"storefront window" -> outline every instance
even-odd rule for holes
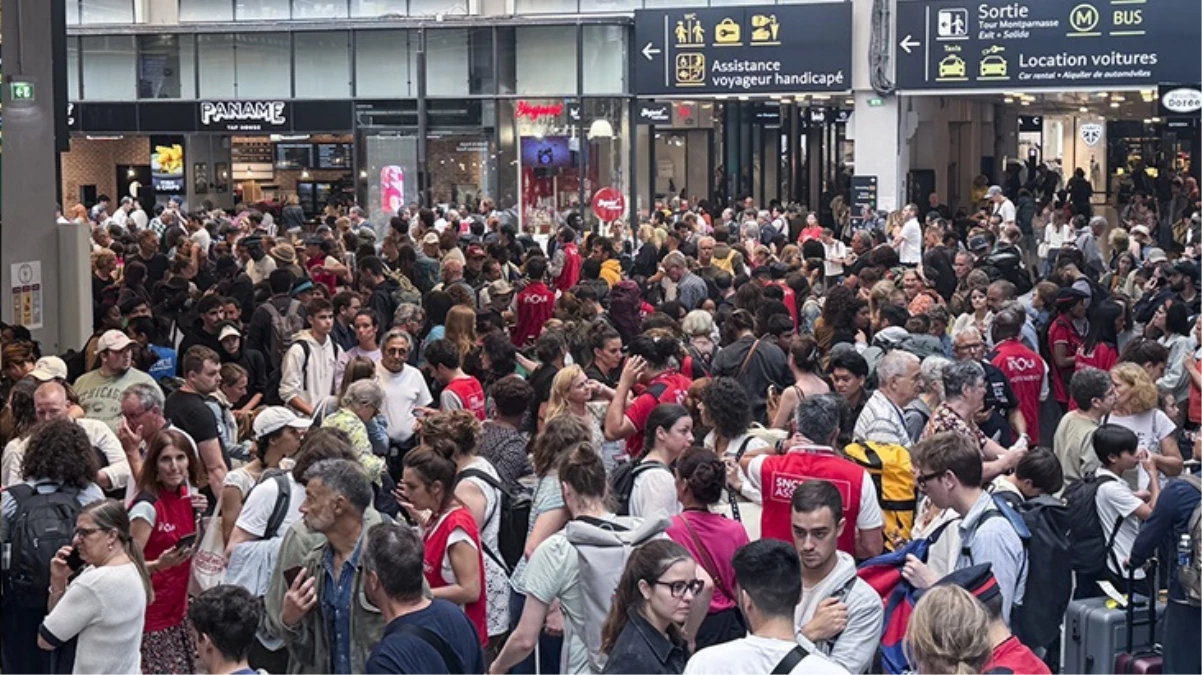
[[[644,0],[644,7],[650,9],[672,8],[683,7],[704,7],[709,5],[708,0]]]
[[[79,67],[79,42],[78,38],[72,37],[68,37],[66,50],[67,60],[67,76],[68,100],[77,100],[80,98]]]
[[[624,26],[617,25],[583,26],[584,94],[620,94],[626,91],[626,80],[627,66],[625,40],[626,30]]]
[[[468,36],[468,29],[440,29],[426,31],[427,96],[449,96],[466,95],[471,93],[469,85],[469,70],[470,66]]]
[[[517,14],[556,13],[576,13],[578,9],[578,4],[577,0],[515,0],[514,5],[516,15]]]
[[[294,32],[295,98],[349,98],[351,94],[349,50],[349,32]]]
[[[428,141],[428,163],[432,201],[436,204],[445,202],[475,204],[482,194],[490,194],[495,181],[492,157],[496,152],[489,138],[482,134],[432,134]]]
[[[194,46],[194,37],[189,35],[146,35],[138,37],[139,54],[138,59],[138,97],[144,99],[187,99],[195,97]]]
[[[515,93],[525,95],[571,94],[577,91],[577,33],[575,27],[565,26],[531,26],[515,28],[513,48],[515,67]]]
[[[179,22],[220,22],[233,20],[233,0],[179,0]]]
[[[583,197],[586,222],[592,225],[597,225],[597,219],[588,206],[595,192],[603,188],[615,188],[623,194],[628,204],[631,197],[627,166],[630,149],[630,134],[627,122],[627,102],[622,99],[586,99],[581,106],[580,130],[583,148],[581,164],[585,167]]]
[[[405,15],[407,11],[408,0],[351,0],[351,17],[356,18],[372,18],[390,14],[395,15]]]
[[[643,8],[643,0],[588,0],[580,3],[580,9],[581,13],[623,12]]]
[[[394,132],[384,132],[366,135],[364,139],[365,156],[364,169],[366,176],[368,201],[367,206],[372,222],[385,225],[391,216],[395,215],[400,207],[418,201],[417,141],[415,137]]]
[[[236,19],[241,20],[261,19],[266,20],[286,20],[292,18],[288,0],[236,0]]]
[[[290,35],[286,33],[251,33],[237,35],[235,45],[236,93],[239,98],[249,99],[260,98],[286,98],[291,96],[290,48],[291,44]]]
[[[231,34],[203,34],[197,36],[199,71],[199,98],[232,98],[236,96],[235,73],[234,39]]]
[[[293,0],[292,19],[310,19],[347,18],[347,3],[343,0]]]
[[[412,16],[429,16],[441,14],[446,15],[466,15],[468,3],[457,0],[409,0],[408,12]]]
[[[401,30],[382,30],[378,31],[360,31],[355,34],[355,81],[357,97],[402,98],[416,95],[416,84],[415,61],[409,57],[411,51],[407,31]]]
[[[83,24],[118,24],[123,23],[128,24],[134,22],[134,0],[83,0],[81,19]]]
[[[78,25],[80,22],[80,11],[79,0],[64,0],[66,5],[66,21],[67,25]]]
[[[120,101],[125,100],[135,100],[137,96],[137,80],[135,60],[136,52],[134,36],[86,36],[81,38],[83,65],[84,99]]]

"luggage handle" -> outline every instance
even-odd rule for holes
[[[1158,561],[1152,557],[1145,565],[1151,569],[1151,578],[1145,580],[1149,582],[1148,608],[1149,646],[1154,649],[1156,642],[1156,606],[1158,591],[1158,582],[1156,576],[1158,569]],[[1127,649],[1130,653],[1135,654],[1134,638],[1135,616],[1135,590],[1134,592],[1136,566],[1128,566],[1128,600],[1126,604],[1127,642]]]

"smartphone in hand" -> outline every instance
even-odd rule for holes
[[[178,550],[183,550],[193,548],[197,538],[197,533],[191,533],[180,538],[176,543],[175,548]]]
[[[73,548],[66,559],[66,563],[71,571],[72,573],[77,572],[86,564],[81,555],[78,548]]]
[[[287,569],[283,572],[287,588],[291,588],[300,572],[302,570],[302,566],[298,565]]]

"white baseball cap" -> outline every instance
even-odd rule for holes
[[[39,359],[35,364],[35,369],[29,374],[34,378],[42,382],[45,382],[57,379],[66,379],[68,376],[68,369],[65,363],[61,358],[54,356],[49,356]]]
[[[255,438],[260,438],[275,432],[287,426],[302,430],[307,429],[311,426],[311,420],[299,416],[286,407],[280,406],[270,406],[265,408],[256,416],[252,426]]]
[[[221,330],[218,337],[220,342],[221,341],[228,337],[234,336],[241,337],[241,332],[234,325],[226,325]]]
[[[130,346],[134,342],[123,332],[115,329],[107,331],[99,338],[96,349],[97,353],[108,351],[120,351]]]

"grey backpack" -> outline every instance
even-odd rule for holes
[[[566,523],[564,534],[578,554],[579,580],[584,600],[583,635],[579,636],[587,647],[590,672],[601,673],[608,657],[601,649],[602,638],[601,633],[618,584],[628,558],[633,549],[653,539],[660,537],[670,524],[669,518],[641,519],[618,517],[614,522],[585,516]],[[561,672],[567,672],[568,650],[564,650]]]

